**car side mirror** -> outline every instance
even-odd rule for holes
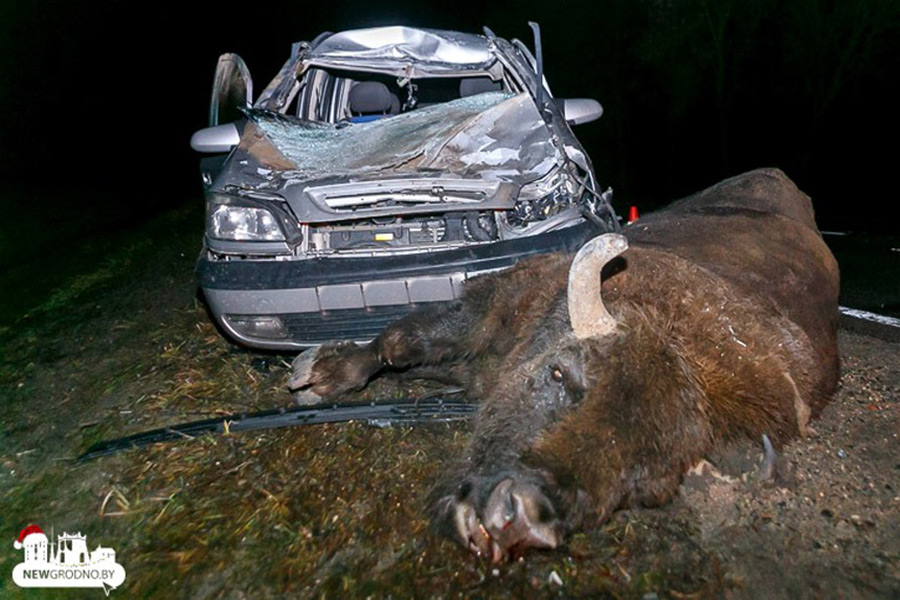
[[[192,135],[190,143],[193,150],[203,153],[219,153],[228,152],[240,142],[240,133],[234,123],[226,123],[228,124],[219,125],[202,129],[197,131]]]
[[[563,109],[565,120],[571,125],[576,125],[590,122],[596,120],[602,116],[603,112],[603,107],[597,100],[586,98],[563,99]]]

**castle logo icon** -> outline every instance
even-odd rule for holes
[[[38,525],[31,524],[23,529],[14,543],[15,549],[24,549],[24,560],[13,569],[13,580],[19,587],[40,588],[103,588],[108,597],[110,590],[117,588],[124,582],[126,574],[124,568],[116,562],[115,549],[98,546],[93,550],[89,550],[86,539],[80,532],[76,534],[62,533],[52,544]]]

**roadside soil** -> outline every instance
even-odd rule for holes
[[[842,330],[842,385],[837,397],[814,424],[815,434],[781,448],[776,480],[759,483],[754,473],[762,452],[753,442],[708,458],[715,467],[687,477],[675,502],[661,509],[620,511],[609,522],[573,536],[565,548],[498,565],[489,564],[428,533],[421,498],[446,460],[463,449],[469,433],[467,424],[378,429],[358,423],[297,428],[180,440],[82,463],[72,460],[96,441],[184,421],[292,404],[285,385],[290,357],[244,351],[226,342],[212,325],[196,292],[192,271],[203,220],[194,210],[181,210],[158,217],[129,242],[110,248],[103,260],[86,266],[0,333],[0,530],[8,541],[0,545],[0,597],[61,597],[61,592],[18,589],[10,577],[22,554],[11,543],[29,522],[56,533],[81,531],[91,544],[114,548],[128,578],[112,596],[186,598],[397,597],[853,598],[900,598],[900,345]],[[425,387],[378,380],[356,398],[387,398],[420,393]],[[98,590],[66,591],[65,597],[97,598]]]

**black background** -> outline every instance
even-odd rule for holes
[[[634,203],[646,209],[759,165],[780,167],[813,197],[822,228],[897,231],[887,214],[898,202],[895,188],[900,4],[893,0],[597,0],[593,2],[387,2],[322,2],[3,2],[0,6],[0,175],[5,189],[19,192],[2,195],[3,204],[66,194],[85,211],[105,209],[90,197],[114,198],[127,218],[138,220],[167,208],[201,200],[196,156],[187,145],[192,132],[205,126],[214,66],[219,53],[238,52],[248,64],[258,94],[288,57],[292,41],[309,40],[322,31],[399,24],[477,32],[486,24],[502,37],[518,37],[532,46],[528,20],[541,22],[544,41],[545,72],[555,97],[596,97],[607,111],[601,120],[575,128],[593,158],[601,184],[615,188],[619,211]],[[41,202],[35,201],[27,209],[41,212]]]

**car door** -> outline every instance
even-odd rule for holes
[[[210,103],[209,118],[209,126],[213,127],[222,124],[237,121],[243,118],[240,108],[248,108],[252,105],[253,85],[249,71],[244,61],[239,55],[232,53],[225,53],[218,58]]]

